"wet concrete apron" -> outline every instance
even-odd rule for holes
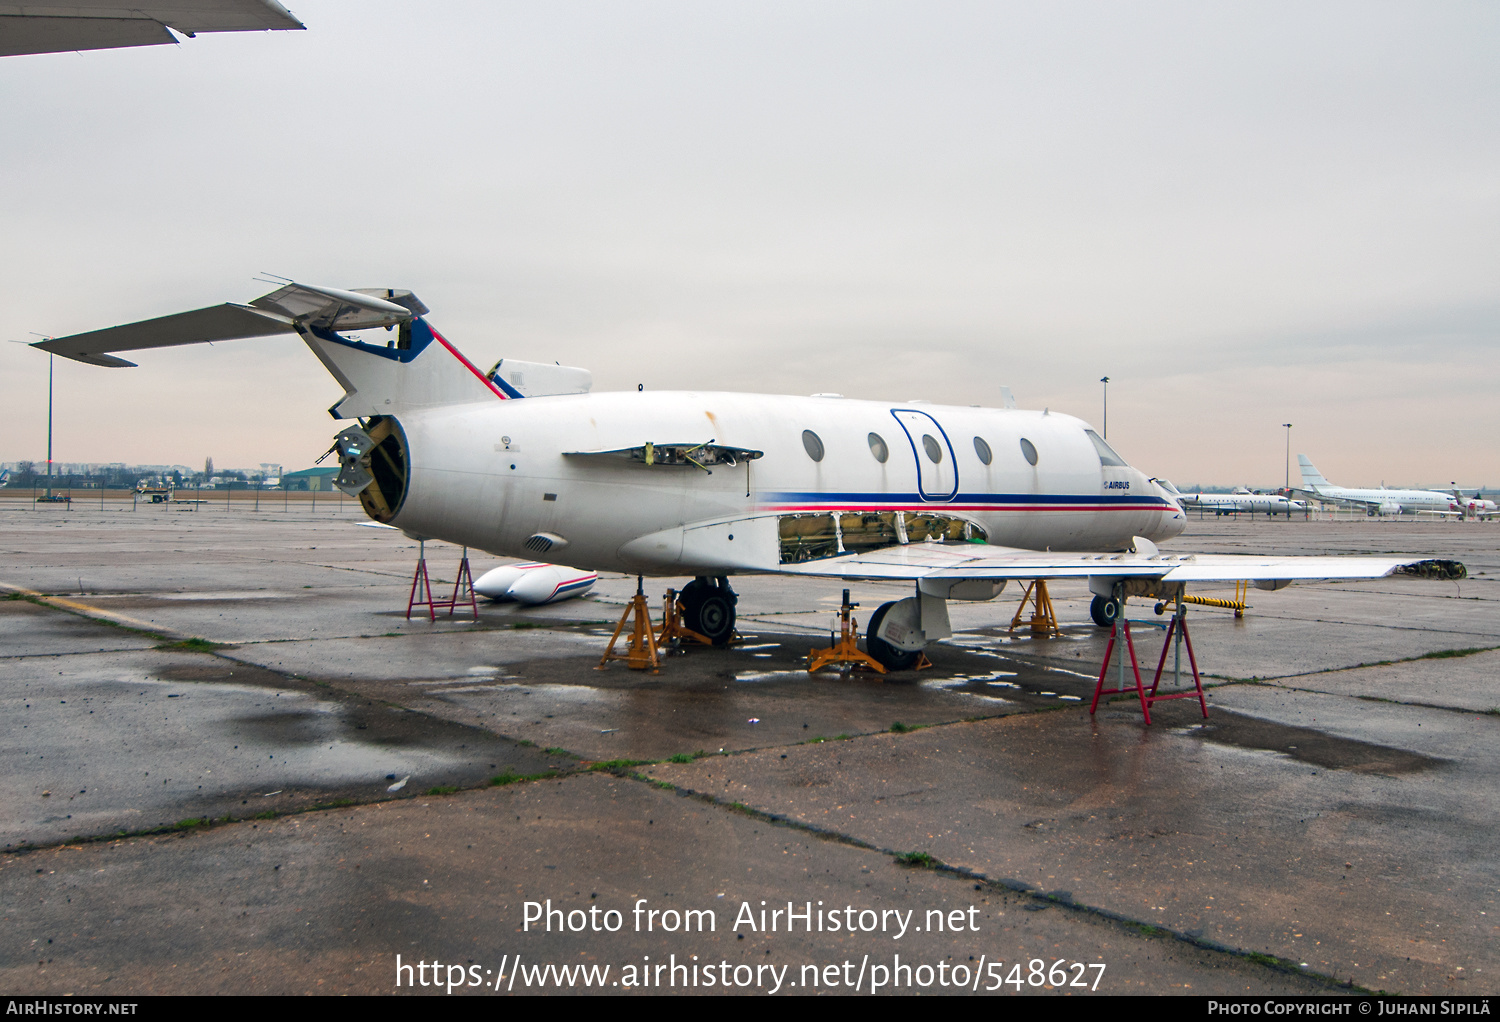
[[[0,970],[15,991],[392,990],[395,953],[490,966],[500,954],[616,964],[675,952],[796,965],[899,952],[924,961],[1044,957],[1111,963],[1104,989],[1273,992],[1330,989],[1327,978],[1377,989],[1466,993],[1493,991],[1499,860],[1488,836],[1496,808],[1494,653],[1411,661],[1440,651],[1500,645],[1489,572],[1442,596],[1440,583],[1381,583],[1372,591],[1315,585],[1260,596],[1245,622],[1199,613],[1193,622],[1201,663],[1220,676],[1206,723],[1190,701],[1158,705],[1148,730],[1129,700],[1086,713],[1103,641],[1084,620],[1087,594],[1053,593],[1069,634],[1046,643],[1004,630],[1014,600],[955,609],[956,638],[935,652],[936,669],[888,677],[805,675],[806,648],[823,644],[836,593],[801,581],[743,580],[741,647],[673,657],[659,676],[592,667],[631,580],[603,580],[597,598],[527,612],[487,606],[479,623],[404,621],[406,542],[340,521],[270,522],[199,514],[187,539],[175,521],[82,521],[70,526],[22,520],[28,557],[7,556],[0,584],[53,597],[0,601],[0,756],[9,785],[0,796],[0,896],[5,925]],[[860,900],[872,907],[979,906],[983,935],[921,932],[902,943],[824,934],[517,934],[521,902],[547,898],[625,908],[638,896],[702,910],[739,900]],[[1425,552],[1456,535],[1475,574],[1497,566],[1489,529],[1393,533],[1326,532],[1328,549],[1399,538]],[[1267,550],[1289,535],[1216,522],[1188,541]],[[856,586],[865,613],[905,589]]]

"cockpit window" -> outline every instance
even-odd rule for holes
[[[1084,430],[1095,448],[1103,466],[1110,467],[1128,467],[1127,463],[1116,454],[1102,438],[1092,430]]]

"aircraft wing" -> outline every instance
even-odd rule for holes
[[[149,0],[136,6],[117,0],[66,0],[57,4],[0,3],[0,56],[167,44],[178,42],[169,29],[191,38],[200,32],[299,30],[306,27],[274,0]]]
[[[1294,488],[1291,492],[1298,498],[1322,503],[1367,509],[1371,507],[1379,507],[1385,502],[1372,499],[1330,495],[1308,490]]]
[[[779,566],[778,573],[846,579],[906,581],[1015,580],[1100,577],[1158,579],[1170,582],[1285,581],[1325,579],[1366,579],[1406,574],[1423,577],[1464,578],[1467,570],[1457,561],[1398,557],[1272,556],[1135,553],[1084,554],[1040,552],[971,543],[915,543],[867,552]]]

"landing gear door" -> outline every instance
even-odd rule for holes
[[[937,421],[926,412],[908,409],[893,409],[891,413],[903,430],[910,444],[917,468],[917,488],[922,501],[942,502],[954,500],[958,492],[959,484],[957,465],[952,445],[946,433]]]

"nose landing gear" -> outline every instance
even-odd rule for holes
[[[701,576],[686,585],[678,596],[683,608],[683,624],[689,629],[708,639],[713,645],[724,646],[730,643],[735,633],[737,594],[730,588],[727,577],[711,578]]]

